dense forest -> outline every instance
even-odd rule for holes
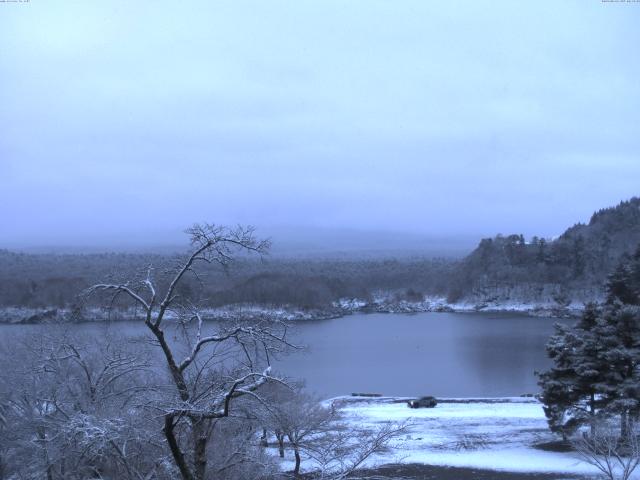
[[[205,306],[214,307],[231,304],[254,303],[269,305],[293,305],[305,308],[318,308],[326,306],[341,298],[353,298],[370,299],[373,292],[382,290],[399,291],[409,299],[416,299],[424,292],[446,295],[448,287],[448,278],[452,264],[448,260],[419,258],[367,260],[284,259],[265,257],[261,260],[247,258],[238,260],[226,271],[213,265],[203,269],[207,279],[206,286],[195,277],[188,278],[180,291]],[[0,251],[0,306],[42,308],[48,307],[69,308],[79,301],[78,294],[90,285],[104,280],[128,278],[137,272],[145,271],[152,264],[160,276],[165,272],[169,272],[179,256],[127,254],[56,255],[46,254],[35,255]]]
[[[255,304],[269,306],[292,306],[305,309],[328,309],[340,299],[359,299],[365,304],[385,296],[387,301],[420,303],[427,298],[441,298],[453,303],[497,306],[515,302],[533,304],[547,303],[568,304],[600,299],[606,279],[623,257],[632,253],[640,243],[640,197],[594,213],[588,224],[576,224],[554,240],[537,237],[527,240],[521,235],[503,235],[481,240],[477,248],[463,259],[455,260],[420,257],[361,259],[248,258],[238,258],[228,271],[213,265],[203,270],[206,282],[194,276],[187,279],[181,287],[181,294],[206,307],[243,304]],[[0,307],[75,309],[84,300],[77,295],[90,285],[106,279],[118,281],[146,271],[150,265],[161,283],[182,256],[176,255],[109,253],[101,254],[29,254],[0,250]],[[97,306],[104,299],[92,299]]]
[[[588,224],[579,223],[566,230],[561,236],[553,240],[535,237],[528,241],[521,235],[497,236],[492,239],[483,239],[473,252],[453,268],[448,300],[455,301],[466,298],[506,301],[510,298],[520,301],[543,301],[545,296],[552,296],[560,303],[572,300],[581,301],[595,300],[601,297],[607,277],[623,258],[633,253],[640,242],[640,198],[633,198],[614,207],[599,210],[593,214]]]

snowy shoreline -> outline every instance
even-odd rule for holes
[[[554,452],[540,449],[539,445],[559,439],[548,430],[541,403],[536,398],[518,397],[475,398],[439,398],[436,408],[409,409],[405,397],[337,397],[324,401],[339,409],[343,420],[347,425],[364,426],[374,428],[384,422],[409,422],[410,426],[408,433],[396,441],[392,452],[378,455],[366,466],[393,464],[417,464],[447,467],[459,467],[498,471],[524,473],[547,473],[577,475],[592,475],[598,473],[595,468],[583,462],[572,452]]]
[[[413,302],[405,300],[390,300],[386,297],[379,297],[368,303],[357,299],[343,299],[333,305],[344,310],[349,313],[423,313],[427,312],[464,313],[515,313],[533,316],[563,318],[569,318],[579,316],[585,307],[583,302],[573,302],[562,305],[552,301],[531,303],[512,301],[507,302],[493,301],[463,301],[451,303],[440,297],[430,297],[421,301]]]
[[[416,302],[404,301],[392,301],[385,298],[378,298],[369,302],[359,299],[342,299],[334,303],[331,307],[307,309],[291,306],[272,307],[257,305],[237,305],[202,309],[201,313],[206,320],[221,321],[240,319],[245,320],[268,318],[291,322],[323,320],[339,318],[358,313],[387,313],[394,314],[431,313],[512,313],[537,317],[572,318],[579,316],[584,308],[584,304],[575,302],[568,305],[559,305],[555,303],[531,303],[513,302],[506,303],[490,302],[473,303],[469,302],[449,303],[441,298],[431,298]],[[0,324],[81,323],[112,321],[132,321],[140,318],[140,311],[135,309],[115,309],[109,312],[99,308],[86,309],[79,315],[70,309],[50,307],[35,308],[15,307],[0,308]]]

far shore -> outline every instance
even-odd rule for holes
[[[367,303],[363,301],[355,300],[336,302],[333,306],[322,308],[305,308],[289,306],[235,305],[202,309],[203,319],[211,321],[240,320],[253,320],[267,318],[288,322],[296,322],[335,319],[358,313],[387,313],[396,314],[435,313],[474,313],[519,314],[528,316],[564,319],[578,317],[584,309],[584,304],[576,302],[567,305],[513,302],[507,303],[448,303],[442,299],[432,299],[419,302],[397,301],[376,301]],[[96,308],[88,308],[80,311],[50,306],[37,308],[15,307],[0,307],[0,324],[88,323],[99,322],[133,321],[141,318],[138,309],[116,309],[108,310]]]

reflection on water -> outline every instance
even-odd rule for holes
[[[508,314],[423,313],[419,314],[358,314],[336,319],[297,324],[293,332],[296,343],[308,345],[306,351],[297,352],[279,360],[275,367],[277,371],[293,377],[306,379],[308,388],[325,397],[360,392],[373,392],[388,395],[489,396],[517,395],[538,392],[534,370],[544,370],[549,364],[543,347],[552,331],[555,320]],[[135,337],[145,333],[142,323],[127,322],[113,324],[109,327],[98,324],[85,324],[71,327],[95,335],[103,335],[106,327]],[[38,334],[48,327],[36,325],[0,326],[0,334],[5,340],[17,334],[26,333]]]

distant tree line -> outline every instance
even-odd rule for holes
[[[547,286],[554,287],[568,302],[575,291],[589,289],[602,292],[608,275],[624,255],[630,254],[640,242],[640,198],[633,198],[614,207],[601,210],[593,214],[588,224],[576,224],[555,240],[536,237],[527,240],[519,234],[483,239],[475,250],[462,260],[424,258],[420,257],[366,259],[267,258],[258,260],[242,257],[237,259],[232,270],[227,273],[208,267],[201,272],[207,281],[194,277],[186,278],[180,293],[203,305],[214,307],[232,304],[290,305],[303,308],[323,308],[342,298],[357,298],[369,301],[377,292],[390,292],[398,299],[420,301],[426,296],[442,296],[453,302],[475,297],[490,296],[492,292],[525,286],[536,292]],[[180,256],[141,254],[34,255],[0,250],[0,307],[46,307],[73,308],[77,301],[77,293],[99,279],[124,277],[151,264],[158,266],[158,282],[166,281],[161,272],[170,270]]]
[[[232,270],[222,272],[210,267],[203,268],[202,275],[207,281],[194,277],[188,277],[180,287],[180,293],[203,305],[214,307],[231,304],[254,303],[266,305],[292,305],[307,308],[324,307],[341,298],[357,298],[368,299],[378,290],[407,291],[416,298],[426,293],[446,295],[452,262],[448,260],[419,258],[347,260],[267,258],[263,260],[241,258],[236,260]],[[166,282],[165,270],[170,271],[179,256],[119,254],[65,255],[42,254],[36,255],[0,251],[0,307],[47,307],[72,308],[78,301],[78,293],[100,278],[122,278],[151,264],[163,266],[157,269],[160,283]],[[92,304],[101,304],[97,299]]]

